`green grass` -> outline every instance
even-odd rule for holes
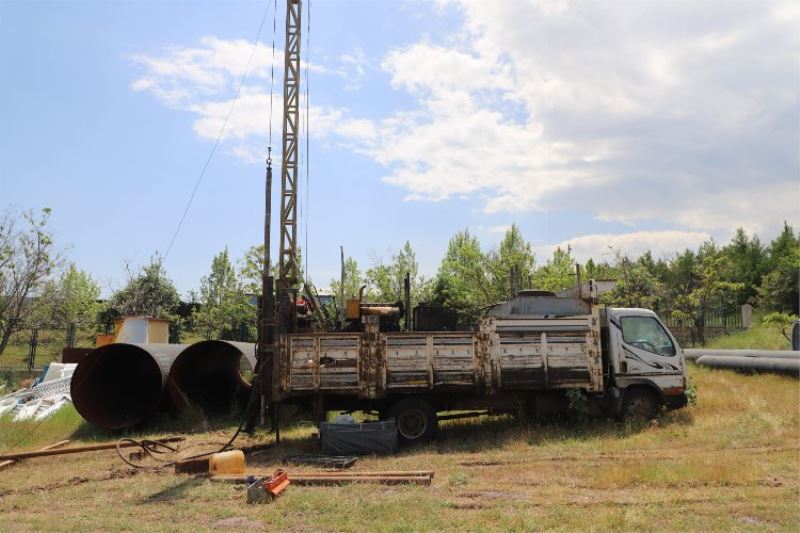
[[[752,349],[775,350],[791,350],[791,343],[774,327],[767,327],[759,325],[755,325],[746,330],[719,337],[709,340],[705,347],[717,349]]]
[[[744,375],[690,365],[689,371],[697,386],[697,404],[661,416],[656,424],[628,424],[605,420],[522,423],[510,416],[443,422],[437,441],[386,457],[362,457],[354,470],[435,470],[431,487],[364,485],[313,487],[292,486],[271,505],[247,506],[243,489],[165,472],[130,472],[112,451],[28,460],[0,471],[0,529],[85,531],[90,530],[202,531],[214,529],[292,531],[611,531],[615,530],[698,531],[798,530],[800,523],[800,393],[797,379],[774,375]],[[213,422],[165,417],[138,431],[133,435],[161,435],[181,430],[193,430],[182,450],[186,454],[207,450],[226,439],[235,426],[235,419]],[[33,448],[63,439],[111,441],[119,435],[90,429],[69,409],[42,424],[20,448]],[[269,473],[279,466],[282,455],[318,452],[312,424],[296,423],[285,426],[281,446],[248,458],[249,469]],[[26,432],[0,420],[0,446],[5,446]],[[262,432],[254,438],[242,436],[239,445],[271,442],[271,435]]]

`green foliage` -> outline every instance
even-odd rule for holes
[[[129,280],[125,287],[115,292],[110,299],[109,308],[118,316],[145,316],[166,319],[174,319],[174,313],[180,303],[178,292],[164,270],[160,257],[156,254],[151,258],[150,263],[142,268],[138,274],[129,276]]]
[[[360,288],[368,282],[360,270],[357,261],[351,257],[347,257],[344,262],[344,300],[358,297]],[[338,299],[342,288],[341,279],[332,278],[330,282],[330,287],[333,295]],[[340,302],[340,305],[344,305],[344,302]]]
[[[590,416],[588,398],[582,389],[568,389],[565,391],[568,401],[568,413],[573,417],[580,422],[586,421]]]
[[[797,295],[800,291],[800,235],[796,236],[789,224],[784,224],[784,228],[781,234],[770,244],[767,254],[767,263],[769,267],[769,271],[763,278],[761,286],[757,288],[757,303],[763,309],[800,314],[800,299]]]
[[[399,252],[393,255],[390,264],[385,264],[379,259],[375,259],[373,266],[366,271],[367,293],[367,299],[376,302],[391,302],[402,300],[403,296],[404,278],[406,274],[410,274],[410,285],[412,307],[421,301],[427,299],[430,293],[430,282],[419,273],[419,265],[414,251],[408,240]]]
[[[709,340],[705,346],[709,348],[718,349],[750,349],[773,350],[787,350],[791,349],[791,344],[781,334],[778,328],[766,326],[760,323],[756,323],[752,327],[745,330],[735,332],[728,335],[714,338]]]
[[[43,208],[37,217],[32,211],[19,211],[9,207],[0,216],[0,355],[4,351],[12,334],[26,326],[26,322],[39,321],[42,314],[50,311],[52,298],[43,296],[45,290],[53,286],[48,283],[51,275],[62,262],[61,256],[54,248],[50,223],[51,209]]]
[[[251,304],[246,289],[247,285],[244,280],[244,273],[238,276],[230,260],[227,248],[213,258],[210,273],[201,279],[199,299],[201,307],[195,310],[192,318],[195,329],[210,333],[211,337],[232,340],[242,340],[241,333],[244,328],[247,338],[253,338],[255,334],[255,324],[257,317],[257,308]]]
[[[478,316],[480,309],[492,302],[492,294],[489,288],[489,281],[486,256],[482,253],[478,239],[470,234],[468,228],[457,233],[451,239],[435,280],[433,294],[435,303],[448,307],[457,311],[462,322],[471,322]]]
[[[575,269],[575,262],[571,255],[571,251],[568,247],[566,251],[557,246],[553,253],[553,257],[547,261],[544,265],[537,269],[533,275],[533,286],[536,288],[557,292],[567,288],[575,286],[576,282]]]
[[[768,259],[766,250],[756,235],[749,237],[743,228],[739,228],[729,244],[722,248],[722,253],[728,262],[725,274],[728,281],[741,283],[742,287],[735,297],[735,304],[740,305],[747,303],[756,304],[757,288],[762,284],[762,279],[768,266]]]
[[[687,399],[689,405],[696,405],[697,401],[697,389],[695,381],[692,379],[691,375],[687,375],[686,393]]]
[[[610,304],[623,307],[649,308],[653,309],[658,307],[661,299],[663,298],[664,286],[657,278],[654,272],[654,266],[651,254],[648,252],[633,262],[628,256],[617,255],[617,262],[619,275],[616,288],[610,293],[604,296],[604,301]]]
[[[534,268],[535,260],[531,244],[524,240],[516,224],[512,224],[511,228],[507,231],[497,250],[487,254],[486,263],[490,280],[491,297],[493,301],[503,301],[513,296],[517,291],[530,285]]]
[[[772,327],[778,330],[784,338],[791,342],[791,331],[794,321],[798,320],[798,315],[779,312],[773,312],[764,316],[762,320],[762,324],[768,327]]]
[[[98,302],[100,295],[100,288],[89,273],[78,269],[74,264],[70,264],[68,269],[62,275],[55,290],[56,295],[54,312],[57,324],[94,324],[102,307]]]

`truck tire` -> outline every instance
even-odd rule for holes
[[[660,402],[655,393],[645,388],[636,387],[628,390],[625,396],[622,413],[624,419],[629,420],[650,420],[657,417],[660,406]]]
[[[398,400],[388,409],[387,418],[393,418],[396,422],[401,444],[408,444],[426,442],[432,439],[436,433],[438,424],[437,413],[430,403],[420,398],[411,397]]]

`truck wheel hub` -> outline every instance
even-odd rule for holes
[[[412,440],[420,437],[425,433],[428,424],[427,419],[424,413],[417,409],[408,409],[403,411],[398,418],[398,429],[401,435],[408,440]]]

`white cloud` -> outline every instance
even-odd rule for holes
[[[619,234],[594,234],[578,236],[555,244],[540,246],[536,247],[537,261],[542,263],[552,256],[553,251],[558,247],[564,250],[569,248],[577,261],[582,263],[591,258],[597,261],[606,261],[613,262],[617,253],[626,254],[632,257],[637,257],[648,250],[652,252],[655,258],[665,257],[688,248],[695,249],[701,244],[712,237],[707,233],[700,232],[668,230],[662,231],[641,231]]]
[[[374,160],[385,168],[384,181],[399,188],[407,201],[442,201],[452,198],[478,198],[485,213],[573,210],[592,215],[599,220],[651,227],[666,223],[690,233],[731,232],[740,225],[751,231],[770,230],[786,220],[800,225],[797,197],[800,174],[797,151],[800,134],[796,80],[800,14],[794,2],[750,3],[577,3],[566,1],[488,2],[484,0],[439,0],[437,11],[461,16],[459,27],[389,51],[380,63],[394,90],[409,94],[414,106],[379,117],[357,117],[342,106],[311,107],[312,133]],[[197,46],[168,48],[160,54],[133,56],[144,71],[131,89],[151,94],[169,106],[195,113],[194,131],[205,140],[215,138],[230,107],[230,97],[252,48],[249,42],[205,37]],[[266,134],[268,95],[256,89],[244,90],[226,129],[229,154],[252,161]],[[336,56],[336,66],[309,65],[316,72],[341,77],[345,89],[357,89],[372,70],[358,47]],[[251,78],[268,81],[271,51],[259,45],[251,66]],[[273,132],[278,131],[280,99],[274,99]]]
[[[427,39],[390,52],[382,63],[395,89],[409,92],[419,107],[377,121],[375,142],[362,148],[388,169],[385,181],[406,190],[406,199],[440,201],[453,197],[479,196],[487,213],[555,210],[568,206],[596,214],[597,219],[623,221],[634,226],[642,221],[673,222],[690,229],[729,231],[740,225],[756,231],[777,226],[785,219],[798,222],[798,143],[796,67],[800,13],[787,2],[769,4],[701,3],[635,4],[548,2],[493,2],[464,0],[440,2],[440,6],[457,8],[463,14],[463,28],[436,44]]]
[[[282,107],[282,50],[275,50],[274,61],[275,70],[274,91],[272,98],[264,89],[269,83],[273,58],[271,49],[260,43],[256,47],[244,40],[224,40],[208,35],[196,47],[170,47],[155,55],[138,54],[131,57],[145,72],[131,83],[132,91],[148,93],[169,107],[194,114],[193,131],[202,139],[215,140],[222,130],[222,141],[230,143],[228,153],[249,163],[261,161],[265,158],[264,148],[271,124],[276,152],[280,149],[280,134]],[[345,116],[345,110],[313,105],[308,108],[311,135],[325,137],[335,130],[340,130],[342,137],[359,141],[372,135],[372,122]],[[341,68],[332,68],[314,63],[302,63],[301,68],[320,74],[352,79],[351,69],[363,73],[365,62],[362,51],[356,50],[351,54],[340,57]],[[239,97],[235,102],[232,98],[246,69],[248,83],[242,87]],[[301,101],[301,114],[305,113],[305,104]]]

